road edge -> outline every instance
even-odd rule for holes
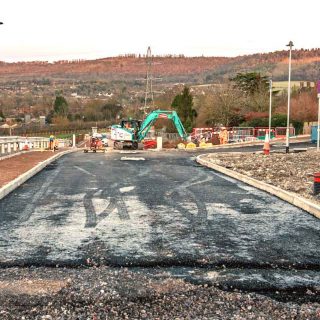
[[[21,185],[35,175],[45,168],[48,165],[54,161],[67,154],[79,151],[79,149],[71,149],[73,150],[68,150],[60,152],[45,160],[37,164],[36,166],[25,172],[13,180],[6,184],[0,188],[0,200],[2,199]]]
[[[228,176],[243,182],[256,188],[267,192],[278,197],[279,198],[311,214],[320,220],[320,206],[311,202],[304,198],[298,196],[293,193],[284,190],[280,188],[266,183],[247,176],[229,169],[223,167],[201,158],[208,155],[204,154],[196,157],[196,161],[200,164],[207,167],[224,174]]]

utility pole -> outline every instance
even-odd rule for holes
[[[320,141],[319,143],[320,135],[320,81],[317,81],[317,89],[318,105],[318,117],[317,134],[317,152],[319,152],[319,145]]]
[[[151,49],[149,45],[147,52],[146,61],[147,65],[146,80],[146,84],[145,97],[144,106],[143,108],[144,114],[147,114],[147,109],[149,109],[150,108],[149,101],[151,102],[151,106],[154,107],[154,101],[153,88],[152,79],[153,81],[152,74],[152,58]]]
[[[268,127],[269,135],[269,139],[271,139],[271,125],[272,109],[272,78],[270,78],[269,81],[269,89],[270,93],[269,100],[269,129]]]
[[[287,46],[289,47],[289,65],[288,84],[288,100],[287,115],[287,119],[286,138],[286,153],[289,153],[289,145],[290,127],[290,107],[291,89],[291,62],[292,48],[294,45],[292,41],[291,40]]]

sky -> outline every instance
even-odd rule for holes
[[[297,49],[320,47],[320,0],[293,1],[267,0],[151,0],[0,0],[0,21],[4,23],[0,28],[0,60],[9,62],[42,60],[47,61],[103,58],[128,53],[145,54],[149,45],[154,55],[171,54],[183,54],[187,56],[233,56],[287,49],[286,45],[291,39]]]

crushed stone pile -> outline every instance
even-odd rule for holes
[[[161,277],[152,277],[146,273],[134,272],[127,269],[117,269],[105,267],[98,268],[63,269],[33,268],[12,268],[3,271],[0,277],[0,316],[1,320],[14,319],[26,320],[79,319],[93,320],[104,319],[230,319],[258,319],[262,320],[283,319],[320,319],[320,305],[316,303],[283,303],[258,294],[238,291],[229,292],[205,285],[197,285],[178,279]]]
[[[320,172],[320,154],[314,150],[311,150],[306,152],[294,153],[284,154],[286,153],[272,153],[268,156],[260,153],[234,153],[224,154],[218,153],[208,155],[208,158],[211,162],[237,172],[297,194],[314,202],[320,205],[320,196],[313,195],[313,176],[315,172]]]

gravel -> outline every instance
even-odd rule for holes
[[[126,268],[118,269],[103,266],[98,268],[93,267],[73,269],[61,268],[16,268],[4,269],[0,277],[0,319],[7,319],[123,319],[278,319],[320,319],[320,305],[316,303],[295,304],[291,303],[283,303],[258,294],[238,291],[230,292],[220,290],[212,286],[191,284],[183,280],[164,276],[159,269],[159,276],[152,276],[146,272],[132,271]]]
[[[272,153],[268,156],[260,153],[246,153],[212,154],[208,155],[208,159],[213,163],[238,172],[264,182],[274,185],[283,189],[297,194],[310,200],[320,205],[320,197],[313,195],[313,174],[320,171],[320,153],[318,153],[314,150],[310,150],[306,152],[284,154],[282,153]]]

